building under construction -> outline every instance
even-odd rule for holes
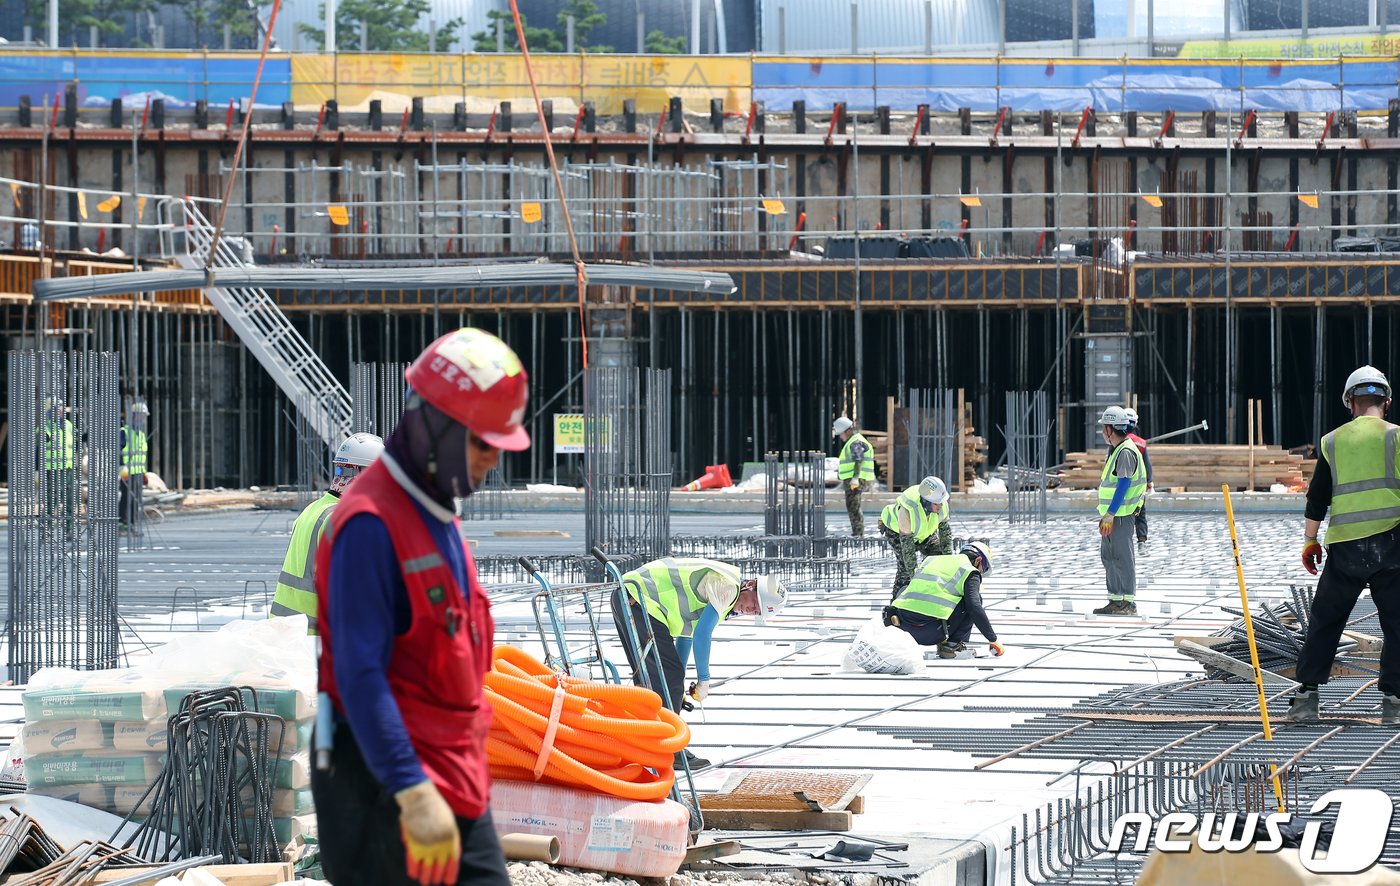
[[[1093,446],[1092,418],[1104,404],[1134,401],[1154,432],[1207,422],[1193,442],[1244,442],[1249,400],[1263,402],[1256,440],[1291,448],[1310,444],[1329,425],[1337,382],[1360,361],[1386,365],[1396,321],[1385,307],[1400,291],[1391,245],[1400,197],[1400,103],[1369,117],[1350,110],[1077,112],[1006,106],[987,112],[879,105],[858,114],[841,100],[818,109],[799,98],[780,110],[729,95],[698,115],[693,96],[673,98],[648,115],[631,99],[606,118],[585,103],[569,118],[544,108],[582,258],[728,275],[733,285],[700,291],[562,282],[472,282],[482,262],[502,267],[570,257],[559,192],[545,164],[539,115],[504,102],[434,114],[421,98],[351,112],[328,100],[315,111],[256,108],[243,164],[229,181],[243,114],[147,103],[144,114],[80,104],[72,87],[64,100],[27,99],[2,118],[3,297],[8,346],[120,350],[124,390],[151,403],[155,468],[174,486],[243,485],[292,481],[297,414],[347,386],[352,363],[402,363],[443,328],[466,323],[497,331],[520,352],[533,378],[531,434],[547,441],[553,414],[581,411],[580,356],[585,340],[609,360],[670,371],[675,475],[681,483],[712,463],[758,461],[768,449],[822,447],[833,415],[849,412],[870,430],[886,430],[911,389],[961,389],[995,462],[1003,450],[1004,391],[1047,391],[1058,452]],[[258,270],[259,286],[213,300],[197,288],[34,303],[35,280],[191,265],[192,244],[224,215],[220,266]],[[394,282],[306,288],[267,271],[404,269]],[[548,445],[507,461],[508,481],[555,476]],[[418,272],[461,266],[461,288],[415,286]],[[1378,101],[1349,80],[1342,106]]]

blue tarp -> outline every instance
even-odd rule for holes
[[[806,100],[809,110],[824,110],[841,101],[853,110],[870,110],[881,105],[908,110],[922,103],[937,111],[953,111],[963,107],[990,113],[1005,105],[1022,111],[1048,110],[1073,113],[1089,106],[1102,113],[1214,110],[1238,113],[1249,110],[1319,112],[1338,110],[1386,110],[1390,100],[1399,96],[1400,60],[1317,61],[1268,63],[1194,60],[1103,62],[996,60],[938,60],[870,59],[795,61],[758,58],[753,65],[754,98],[771,111],[787,111],[795,100]]]
[[[165,98],[174,106],[187,106],[202,98],[214,107],[247,97],[259,63],[256,57],[194,56],[105,53],[100,55],[76,54],[30,54],[0,51],[0,106],[16,107],[20,96],[27,95],[36,106],[46,96],[61,95],[68,84],[76,82],[81,106],[106,106],[115,97],[143,103],[147,94]],[[258,105],[276,106],[291,99],[291,64],[288,56],[268,57],[259,89]]]

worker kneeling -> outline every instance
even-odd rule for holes
[[[628,599],[626,611],[620,609],[620,594],[611,598],[613,616],[637,685],[648,686],[663,696],[673,711],[680,712],[685,699],[702,703],[709,694],[710,677],[709,662],[713,629],[721,620],[736,615],[755,615],[760,626],[784,607],[787,591],[776,576],[742,578],[737,566],[704,558],[664,558],[647,563],[623,575],[623,585]],[[631,629],[640,648],[645,651],[649,635],[654,637],[662,673],[655,674],[655,657],[649,653],[642,665],[629,635],[629,615]],[[698,681],[686,692],[684,688],[685,673],[693,650]],[[687,750],[684,754],[691,770],[710,765]]]
[[[925,558],[909,583],[883,611],[885,624],[899,628],[909,634],[922,646],[937,646],[939,658],[952,659],[965,649],[974,624],[987,640],[994,655],[1001,656],[1005,649],[998,641],[982,602],[980,591],[982,578],[991,571],[992,557],[990,547],[981,542],[969,542],[956,554]]]

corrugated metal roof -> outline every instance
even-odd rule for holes
[[[858,5],[858,48],[860,53],[870,52],[924,54],[926,47],[926,0],[884,0],[854,4],[849,0],[760,0],[761,51],[795,54],[847,54],[852,50],[851,8]],[[996,0],[932,0],[934,45],[996,43],[998,38],[998,5]],[[785,39],[779,36],[779,9],[785,9]]]

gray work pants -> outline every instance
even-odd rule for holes
[[[1100,552],[1105,571],[1109,601],[1119,600],[1134,601],[1136,588],[1134,515],[1115,516],[1113,529],[1110,535],[1101,538]]]

